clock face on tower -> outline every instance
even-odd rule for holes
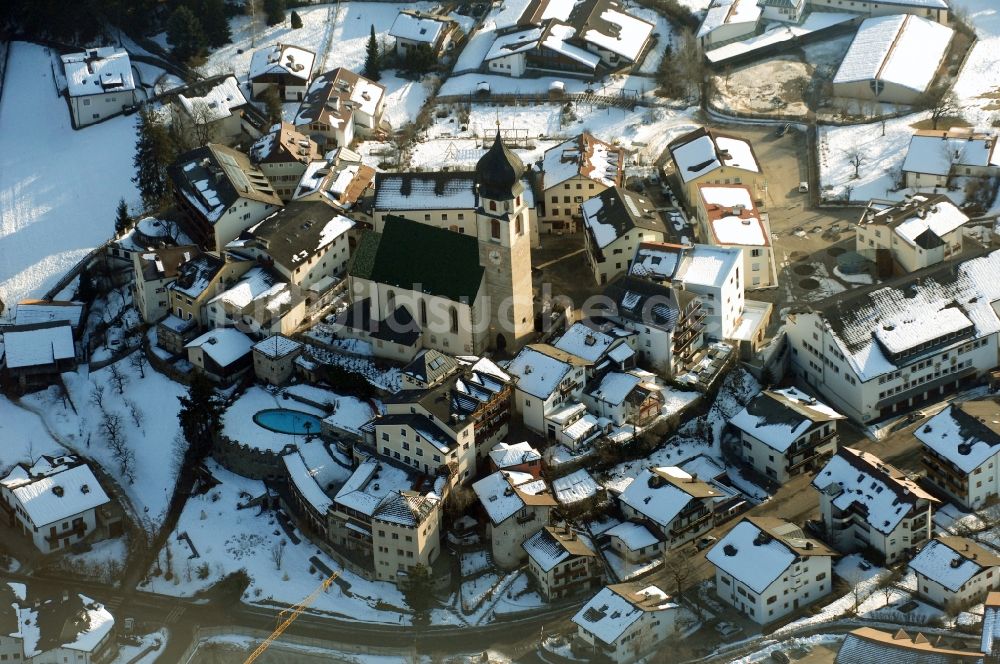
[[[498,265],[501,259],[501,255],[499,251],[495,250],[490,251],[489,256],[488,254],[489,259],[493,264]]]

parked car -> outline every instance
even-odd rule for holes
[[[739,626],[728,622],[722,621],[715,626],[715,629],[722,637],[727,638],[731,637],[742,632],[742,628]]]
[[[696,546],[697,550],[703,550],[707,548],[716,542],[718,538],[714,536],[707,536],[702,538],[697,542]]]
[[[778,126],[774,134],[778,137],[782,137],[791,127],[790,123],[786,123]]]
[[[790,659],[788,655],[782,651],[778,650],[770,652],[770,659],[774,662],[781,664],[790,664]]]
[[[798,188],[798,192],[801,193],[808,193],[809,189],[809,185],[807,181],[803,181],[799,183]]]

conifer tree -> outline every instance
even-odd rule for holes
[[[181,5],[174,10],[167,22],[167,40],[171,44],[173,55],[184,63],[201,53],[207,42],[201,22],[188,7]]]
[[[377,82],[380,78],[380,56],[378,44],[373,24],[372,23],[369,38],[366,50],[366,58],[364,66],[364,77]]]
[[[121,198],[116,209],[115,230],[116,235],[120,236],[128,227],[131,221],[127,205],[124,198]]]

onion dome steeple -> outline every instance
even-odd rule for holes
[[[484,198],[501,201],[513,199],[524,191],[521,181],[525,168],[521,159],[504,145],[502,140],[498,123],[497,132],[492,146],[478,162],[475,171],[475,180],[479,195]]]

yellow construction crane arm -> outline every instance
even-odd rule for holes
[[[249,656],[243,664],[252,664],[260,655],[264,653],[273,642],[283,634],[283,633],[296,619],[316,598],[321,592],[325,592],[339,575],[339,572],[336,572],[321,583],[313,592],[293,608],[288,616]]]

